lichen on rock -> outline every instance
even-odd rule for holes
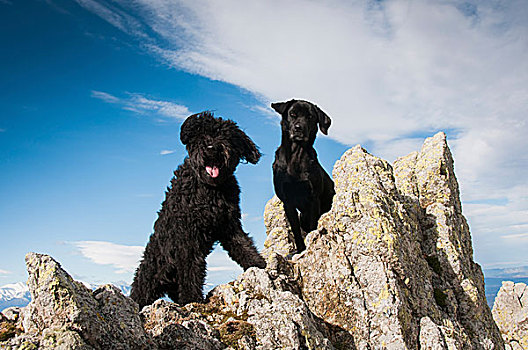
[[[509,281],[504,281],[495,299],[493,307],[493,316],[502,334],[507,350],[519,350],[528,349],[528,287],[523,283],[516,283]]]
[[[370,154],[359,145],[350,149],[336,162],[333,172],[336,192],[332,208],[320,218],[317,229],[306,235],[306,251],[295,255],[295,244],[280,200],[274,196],[266,206],[264,217],[268,237],[263,251],[267,264],[267,269],[250,268],[232,282],[215,287],[204,302],[179,305],[162,299],[138,311],[138,305],[110,284],[92,291],[70,277],[56,261],[46,255],[31,253],[27,255],[28,284],[33,300],[26,308],[3,311],[0,347],[10,349],[369,349],[504,349],[503,336],[510,350],[526,341],[526,287],[505,284],[497,299],[493,314],[503,333],[502,338],[485,300],[483,276],[479,265],[474,262],[469,228],[463,214],[451,154],[444,134],[440,133],[426,140],[421,150],[399,159],[392,164]],[[514,327],[510,323],[513,317],[518,321]],[[521,308],[514,302],[518,299],[523,303]]]
[[[29,276],[28,283],[32,298],[30,304],[21,310],[17,325],[25,332],[19,336],[9,340],[3,346],[7,348],[70,349],[148,349],[152,347],[152,342],[146,335],[139,316],[136,304],[130,299],[122,295],[116,287],[109,285],[103,286],[92,292],[81,283],[74,280],[67,272],[62,269],[61,265],[49,256],[41,254],[29,253],[26,257],[26,263]]]
[[[504,345],[485,300],[483,276],[480,267],[473,261],[470,232],[460,205],[458,185],[454,172],[453,161],[443,132],[425,140],[422,150],[398,159],[392,166],[387,162],[370,154],[359,145],[347,151],[336,163],[333,170],[336,192],[332,209],[320,218],[318,229],[308,234],[306,241],[307,251],[293,257],[292,262],[302,284],[302,295],[310,310],[327,322],[344,328],[353,336],[357,348],[377,348],[410,349],[439,347],[463,349],[501,349]],[[281,213],[267,212],[265,217],[277,217]],[[268,210],[280,210],[279,205],[267,206]],[[277,227],[267,226],[267,232],[274,232]],[[280,246],[287,246],[288,242],[282,242]]]

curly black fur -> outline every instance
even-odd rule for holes
[[[165,294],[177,303],[183,304],[203,300],[202,289],[206,273],[206,257],[212,250],[214,243],[219,241],[232,259],[245,269],[254,266],[265,267],[265,262],[257,251],[251,238],[242,230],[239,200],[240,191],[234,172],[241,159],[253,164],[257,163],[261,155],[255,144],[233,121],[214,117],[209,111],[189,116],[182,125],[180,137],[188,152],[188,156],[175,172],[158,217],[154,225],[154,231],[149,240],[132,284],[131,297],[142,307],[151,303]]]

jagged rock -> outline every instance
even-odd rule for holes
[[[359,146],[352,148],[336,163],[333,173],[336,191],[332,209],[321,217],[318,228],[306,236],[306,251],[293,256],[295,244],[280,201],[275,197],[266,205],[265,220],[268,236],[263,253],[267,262],[267,269],[249,268],[233,282],[215,287],[204,302],[179,305],[161,300],[139,311],[136,303],[109,284],[92,291],[73,279],[49,256],[31,253],[26,258],[29,277],[28,284],[33,300],[27,307],[5,313],[1,317],[0,348],[13,349],[295,349],[504,349],[504,344],[484,297],[483,275],[479,266],[473,262],[470,231],[462,212],[452,158],[443,133],[426,140],[422,150],[396,160],[393,167],[387,162],[371,155]],[[520,287],[511,287],[512,293],[505,289],[496,306],[519,295],[524,303],[525,293],[519,294]],[[504,328],[509,346],[513,347],[518,328]],[[500,317],[514,317],[514,312],[505,307],[496,309]],[[515,313],[519,325],[526,327],[526,312]]]
[[[267,238],[264,244],[264,248],[261,253],[266,259],[273,253],[279,254],[283,256],[288,256],[296,252],[296,248],[293,234],[285,216],[283,204],[278,197],[274,196],[266,205],[264,213],[264,222],[267,229]]]
[[[209,350],[224,349],[227,347],[218,340],[219,336],[219,332],[212,327],[206,322],[199,319],[205,316],[204,314],[193,314],[191,310],[196,306],[200,307],[199,304],[190,304],[183,308],[180,307],[176,304],[162,300],[158,300],[153,304],[144,308],[142,312],[145,330],[151,335],[160,349],[168,349]]]
[[[269,258],[270,266],[268,270],[252,268],[240,275],[236,281],[216,287],[210,294],[205,304],[193,303],[182,306],[162,300],[144,308],[140,315],[137,305],[112,285],[103,286],[92,292],[81,283],[73,280],[56,261],[46,255],[30,253],[26,258],[29,276],[28,284],[33,299],[27,307],[19,310],[11,310],[1,319],[3,339],[0,348],[12,349],[204,349],[299,349],[307,347],[313,349],[334,349],[331,339],[345,345],[350,338],[346,333],[315,317],[298,295],[297,282],[283,273],[292,273],[291,265],[280,256],[272,253]]]
[[[164,348],[193,349],[224,349],[228,347],[235,349],[335,349],[329,339],[330,332],[325,322],[315,317],[300,298],[290,290],[292,281],[281,273],[279,269],[265,270],[251,267],[231,283],[218,286],[211,291],[206,302],[202,304],[193,303],[181,307],[169,302],[159,301],[141,311],[145,320],[145,328],[158,344],[163,344]],[[276,267],[284,268],[281,263],[275,263]],[[331,334],[338,336],[339,332],[335,331]],[[270,260],[281,260],[275,256]],[[202,337],[197,339],[197,333]],[[345,337],[340,342],[346,342]]]
[[[516,283],[509,281],[504,281],[495,299],[493,307],[493,317],[501,332],[505,343],[508,350],[519,350],[528,349],[528,289],[525,283]]]
[[[211,296],[218,297],[222,302],[224,310],[230,312],[254,327],[256,349],[333,349],[332,342],[328,339],[329,333],[325,323],[315,317],[298,295],[291,292],[291,288],[285,285],[286,278],[279,278],[280,273],[270,273],[262,269],[250,268],[236,279],[235,283],[218,286],[211,292]]]
[[[24,332],[22,336],[11,340],[4,346],[16,348],[32,345],[40,349],[147,349],[152,348],[153,342],[145,333],[138,312],[138,306],[130,299],[122,295],[118,289],[111,285],[103,286],[92,292],[81,283],[73,280],[61,266],[49,256],[30,252],[26,257],[26,263],[29,275],[28,285],[33,299],[28,306],[22,309],[19,323]]]
[[[331,211],[321,216],[318,229],[308,234],[306,240],[307,250],[292,259],[304,300],[311,311],[329,323],[346,329],[353,337],[357,348],[417,349],[421,348],[438,349],[502,349],[504,345],[485,299],[483,276],[479,265],[473,262],[470,232],[461,211],[458,186],[453,169],[453,161],[443,132],[425,141],[421,151],[395,161],[394,170],[388,162],[371,155],[359,146],[349,149],[335,165],[333,172],[336,193]],[[276,218],[272,222],[285,222],[275,198],[264,217]],[[276,232],[278,227],[268,226],[267,233]],[[292,242],[280,242],[281,248]]]
[[[408,209],[415,212],[422,235],[420,243],[425,259],[431,270],[433,279],[431,280],[436,303],[442,310],[441,323],[453,323],[452,330],[456,336],[446,336],[445,340],[448,345],[459,341],[463,343],[467,339],[471,339],[471,346],[476,349],[481,348],[504,347],[498,329],[494,322],[485,298],[484,279],[481,267],[473,261],[473,253],[471,236],[467,222],[463,215],[458,184],[454,171],[453,159],[444,133],[438,133],[433,137],[426,139],[420,152],[412,154],[396,161],[394,166],[397,186],[408,205]],[[404,169],[414,169],[409,171]]]

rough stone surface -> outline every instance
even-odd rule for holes
[[[453,168],[453,160],[443,132],[425,141],[422,150],[397,160],[393,168],[388,162],[371,155],[359,146],[349,149],[335,165],[333,172],[336,190],[332,210],[321,217],[317,231],[310,232],[306,238],[307,250],[292,259],[304,300],[311,311],[329,323],[347,330],[353,337],[357,348],[415,349],[419,348],[476,349],[502,349],[504,345],[485,300],[483,276],[480,267],[473,260],[470,231],[461,210],[458,186]],[[282,222],[279,205],[267,206],[266,217],[277,218],[271,222]],[[276,232],[276,227],[268,226],[267,233]],[[280,246],[287,246],[287,242],[281,242]]]
[[[29,275],[28,284],[32,297],[31,303],[20,311],[20,316],[17,324],[24,332],[23,336],[10,340],[9,345],[15,348],[26,346],[35,346],[41,349],[148,349],[154,345],[143,329],[137,306],[132,300],[122,295],[118,289],[111,285],[103,286],[94,291],[89,290],[82,283],[75,281],[62,268],[57,262],[47,255],[29,253],[26,257],[26,263]]]
[[[192,310],[195,304],[189,304],[183,309],[176,304],[162,300],[158,300],[153,304],[144,308],[141,313],[143,317],[145,330],[154,340],[160,349],[186,349],[190,350],[195,349],[224,349],[227,347],[219,341],[219,332],[207,323],[201,320],[202,314],[193,314]]]
[[[92,291],[75,281],[49,256],[31,253],[26,257],[32,301],[26,308],[5,310],[0,317],[0,348],[15,349],[332,349],[504,349],[504,343],[485,300],[483,278],[480,266],[473,262],[471,237],[460,203],[458,186],[453,169],[453,161],[443,132],[425,141],[421,150],[399,159],[393,165],[368,153],[359,146],[350,149],[336,163],[333,173],[336,191],[332,209],[321,217],[317,228],[306,236],[307,250],[293,256],[295,244],[280,201],[275,197],[268,202],[264,216],[268,236],[263,253],[267,263],[267,269],[250,268],[232,282],[213,288],[204,303],[180,305],[160,300],[140,311],[135,303],[110,284]],[[497,298],[494,314],[509,349],[525,349],[527,318],[526,286],[505,284]]]
[[[253,326],[256,349],[333,349],[332,342],[328,339],[329,333],[325,324],[314,316],[305,303],[284,284],[285,278],[279,278],[280,273],[270,273],[262,269],[250,268],[233,283],[219,286],[212,291],[211,295],[220,299],[225,309]]]
[[[524,350],[528,349],[528,289],[525,283],[516,283],[509,281],[504,281],[498,293],[493,306],[493,316],[502,334],[507,349],[519,350],[522,349]]]
[[[274,196],[266,205],[264,213],[264,222],[267,229],[267,238],[264,244],[264,248],[261,253],[266,259],[273,253],[279,254],[283,256],[288,256],[296,252],[296,246],[295,246],[293,233],[284,214],[284,209],[283,204],[278,197]]]
[[[205,304],[193,303],[182,306],[162,300],[144,308],[140,313],[136,304],[112,285],[106,285],[92,291],[66,273],[57,262],[47,255],[29,253],[26,258],[29,275],[28,284],[33,300],[26,308],[7,310],[0,316],[1,332],[0,348],[13,349],[222,349],[334,349],[332,342],[346,346],[352,339],[346,332],[315,317],[299,296],[298,284],[287,274],[294,275],[291,265],[280,256],[272,253],[269,258],[270,266],[267,270],[252,268],[243,273],[234,282],[216,287],[210,294]]]

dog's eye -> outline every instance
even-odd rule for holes
[[[212,149],[213,147],[213,145],[208,145],[207,147],[208,149]]]
[[[292,117],[296,117],[296,114],[294,112],[290,112],[290,116]]]

